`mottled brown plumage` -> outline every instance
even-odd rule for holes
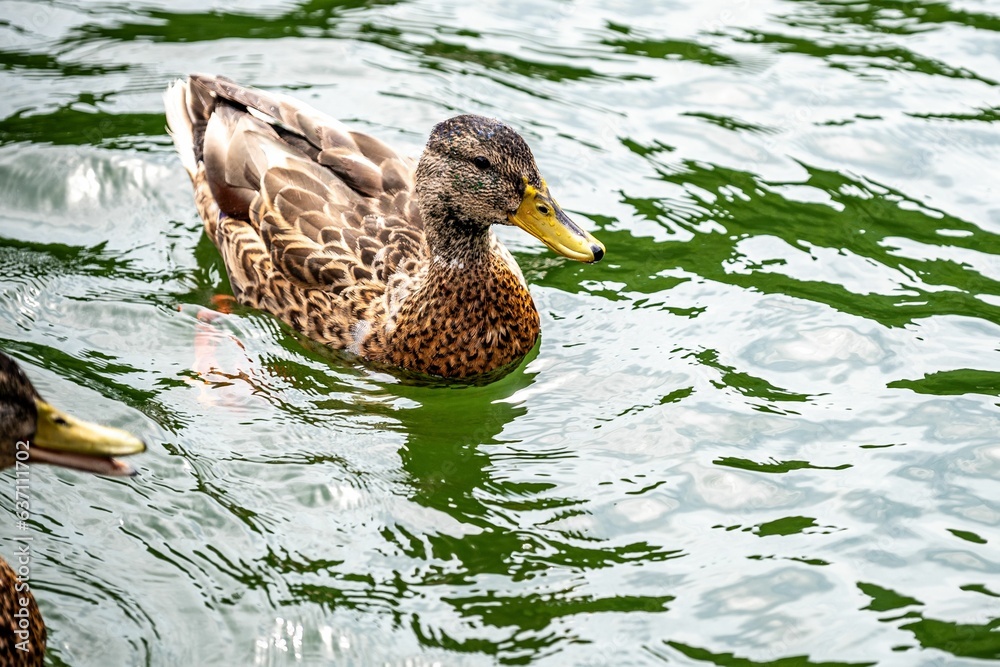
[[[47,639],[47,631],[36,602],[29,589],[18,580],[16,572],[7,562],[0,558],[0,667],[34,667],[43,665]]]
[[[597,262],[604,254],[603,246],[566,217],[549,195],[527,144],[514,130],[499,121],[472,115],[454,117],[435,126],[417,167],[379,140],[345,128],[340,122],[288,97],[243,87],[220,77],[198,75],[175,83],[166,94],[167,124],[194,185],[196,202],[207,232],[223,256],[236,297],[245,304],[269,311],[311,338],[372,360],[434,375],[467,378],[517,363],[533,346],[539,332],[539,318],[526,283],[514,259],[490,231],[493,224],[518,224],[568,258]]]
[[[110,457],[143,451],[146,447],[140,440],[122,431],[83,422],[53,408],[41,398],[23,371],[12,358],[0,351],[0,468],[17,467],[17,475],[24,474],[26,464],[47,463],[110,475],[132,474],[132,468]],[[30,589],[30,581],[19,579],[14,569],[0,557],[0,667],[31,667],[42,665],[46,646],[47,632]],[[15,492],[17,484],[12,481],[7,488]],[[22,545],[28,542],[13,542]]]

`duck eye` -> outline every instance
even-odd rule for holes
[[[491,166],[489,159],[483,156],[478,156],[473,159],[474,165],[479,169],[484,171],[490,168]]]

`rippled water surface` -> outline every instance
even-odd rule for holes
[[[0,346],[23,362],[43,394],[71,411],[133,430],[151,443],[133,480],[95,478],[63,470],[36,470],[32,478],[35,589],[50,628],[50,664],[79,666],[140,665],[979,665],[1000,659],[1000,5],[990,1],[569,2],[275,1],[249,2],[36,2],[0,1]],[[200,228],[188,180],[166,136],[160,95],[169,81],[194,70],[294,94],[416,156],[434,122],[463,111],[501,116],[527,137],[556,198],[608,246],[606,261],[592,266],[563,261],[517,230],[501,231],[529,280],[542,316],[543,342],[517,371],[486,387],[412,383],[310,345],[268,316],[246,309],[207,318],[228,286],[220,259]],[[10,493],[0,514],[0,554],[15,549]]]

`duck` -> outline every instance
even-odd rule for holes
[[[222,76],[195,74],[171,83],[164,96],[167,128],[193,185],[195,203],[206,231],[223,258],[236,301],[274,315],[306,337],[380,365],[446,378],[473,378],[516,366],[533,348],[540,334],[540,318],[524,276],[513,256],[492,231],[495,225],[515,225],[566,258],[591,264],[604,258],[605,246],[570,218],[553,198],[526,141],[511,126],[499,120],[472,114],[454,116],[435,124],[418,161],[403,156],[381,140],[350,128],[332,117],[292,97],[244,86]]]
[[[15,495],[21,485],[27,467],[40,462],[110,476],[135,474],[134,468],[112,457],[141,453],[146,447],[142,440],[125,431],[84,421],[61,411],[42,399],[21,367],[7,354],[0,352],[0,468],[16,467],[17,480],[8,487]],[[5,559],[0,558],[0,667],[31,667],[43,665],[47,636],[47,632],[30,587],[29,578],[20,575]],[[15,499],[15,519],[28,511],[27,501]],[[26,542],[14,540],[20,546],[18,567],[26,566]]]

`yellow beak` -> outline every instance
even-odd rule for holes
[[[514,213],[508,215],[508,220],[540,240],[552,250],[568,258],[585,262],[596,262],[603,258],[605,251],[604,245],[568,217],[549,194],[547,186],[543,180],[541,189],[537,189],[525,180],[525,188],[522,202]]]
[[[31,444],[31,460],[55,464],[103,474],[116,475],[134,474],[131,467],[110,457],[123,456],[143,452],[147,448],[143,442],[129,433],[115,428],[98,425],[75,418],[55,408],[40,398],[36,398],[37,418],[35,437]]]

